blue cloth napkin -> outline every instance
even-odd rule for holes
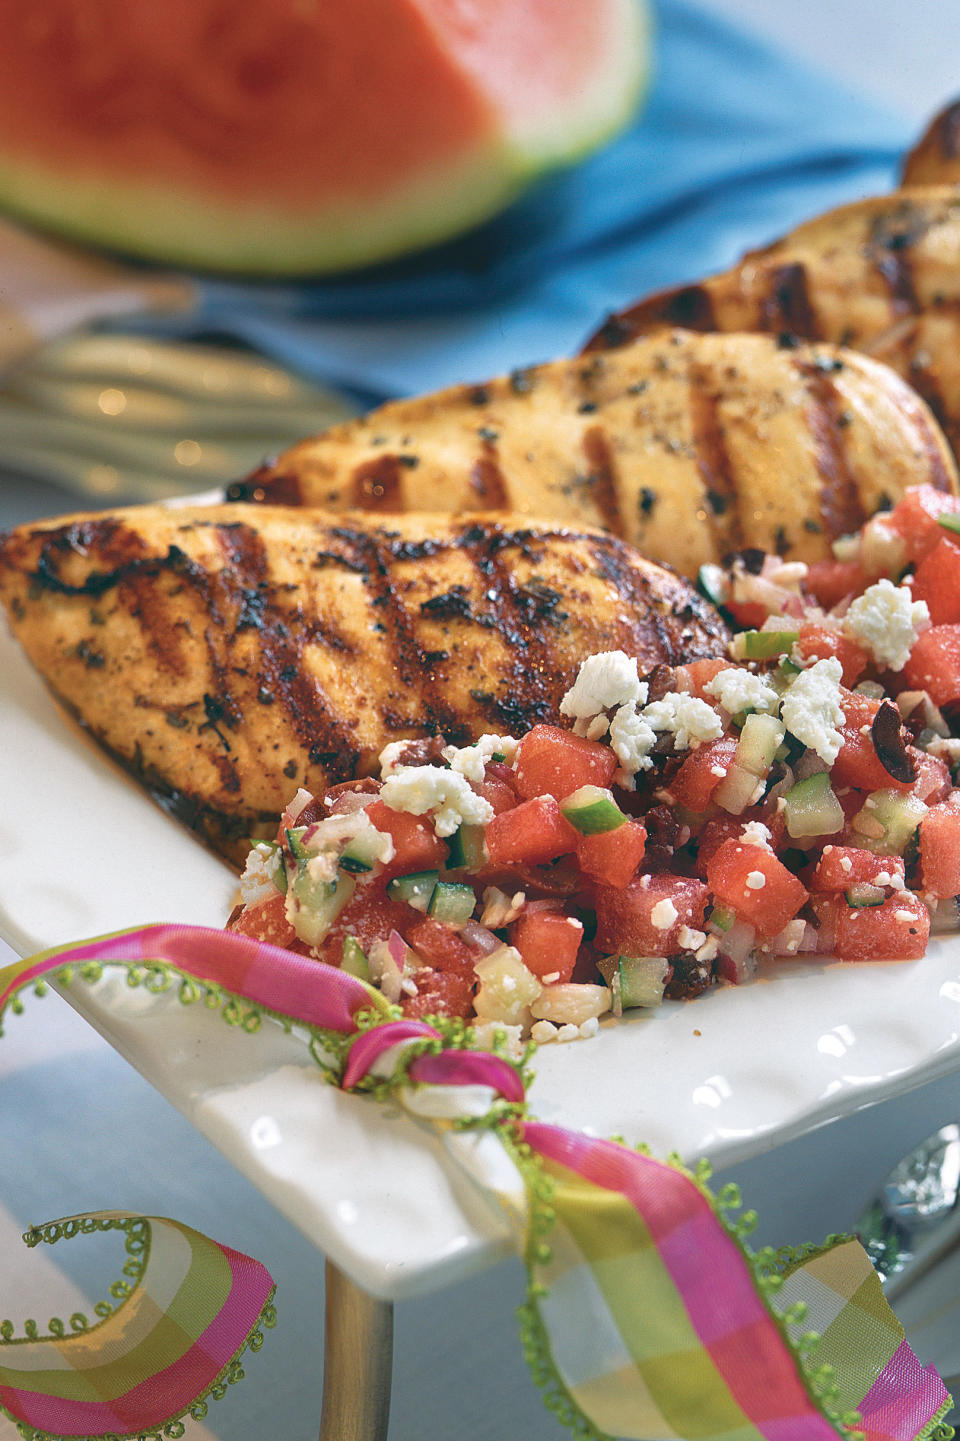
[[[800,221],[837,204],[891,188],[911,134],[909,124],[686,0],[654,0],[654,71],[647,103],[628,133],[580,166],[543,182],[498,218],[462,238],[412,258],[344,278],[273,284],[199,281],[199,305],[190,315],[145,322],[154,334],[234,337],[310,377],[350,392],[365,404],[457,382],[479,380],[515,366],[574,352],[608,312],[660,287],[696,278],[731,264],[744,250],[767,243]]]

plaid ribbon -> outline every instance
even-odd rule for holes
[[[173,1219],[104,1212],[67,1218],[26,1233],[28,1245],[114,1228],[126,1234],[125,1280],[110,1287],[120,1304],[98,1303],[101,1320],[91,1326],[83,1315],[72,1315],[68,1324],[52,1320],[50,1334],[40,1336],[29,1322],[26,1335],[16,1336],[8,1322],[0,1329],[0,1406],[27,1434],[95,1437],[139,1435],[163,1425],[177,1427],[178,1418],[241,1375],[238,1358],[248,1345],[257,1350],[262,1339],[261,1324],[272,1324],[273,1280],[261,1264]]]
[[[782,1269],[772,1251],[754,1254],[702,1178],[685,1167],[525,1117],[523,1068],[500,1056],[469,1049],[462,1029],[396,1019],[378,993],[343,972],[237,934],[185,926],[153,926],[46,953],[0,971],[0,1019],[24,987],[47,976],[96,978],[104,964],[127,965],[129,975],[180,977],[181,997],[234,1005],[240,1000],[307,1027],[338,1060],[334,1079],[345,1089],[385,1087],[413,1113],[449,1130],[453,1124],[490,1128],[519,1164],[529,1199],[525,1247],[531,1285],[526,1330],[528,1357],[553,1409],[583,1437],[681,1441],[815,1441],[860,1433],[868,1441],[916,1441],[953,1432],[940,1424],[951,1401],[934,1369],[921,1366],[883,1296],[878,1278],[859,1244],[850,1240]],[[200,1372],[172,1360],[168,1310],[153,1300],[156,1335],[129,1327],[118,1341],[91,1332],[82,1349],[102,1392],[63,1395],[63,1368],[55,1360],[32,1376],[30,1424],[68,1436],[104,1437],[136,1414],[139,1430],[186,1413]],[[210,1334],[211,1315],[177,1286],[181,1362]],[[232,1313],[241,1296],[221,1289],[216,1325],[235,1340],[243,1325]],[[19,1420],[23,1375],[6,1388],[0,1370],[0,1403]],[[235,1256],[202,1237],[196,1253],[213,1259]],[[176,1271],[155,1262],[161,1294]],[[59,1352],[62,1342],[48,1338],[30,1344]],[[484,1183],[495,1191],[504,1184],[492,1168]],[[65,1412],[65,1401],[93,1408]],[[189,1229],[166,1221],[182,1238]]]

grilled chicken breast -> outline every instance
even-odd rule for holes
[[[284,508],[239,506],[179,510],[148,506],[27,525],[0,537],[0,593],[18,638],[45,680],[90,732],[223,854],[239,860],[250,834],[269,834],[298,784],[316,791],[374,770],[380,749],[391,739],[442,734],[458,744],[487,731],[520,733],[535,722],[552,720],[582,658],[595,651],[620,648],[638,657],[640,669],[721,653],[729,635],[718,616],[685,580],[643,558],[610,534],[513,517],[404,516],[385,523],[363,514],[335,517]]]
[[[844,206],[804,224],[771,247],[750,254],[730,270],[698,283],[655,294],[609,319],[586,345],[589,352],[623,345],[664,326],[682,325],[700,331],[757,331],[844,344],[889,364],[924,398],[943,427],[955,454],[960,456],[960,191],[944,186],[909,190]]]
[[[380,513],[417,510],[467,512],[492,506],[552,517],[565,524],[601,526],[693,577],[701,564],[750,545],[788,553],[794,560],[829,557],[831,539],[854,529],[880,505],[894,501],[908,485],[928,481],[947,489],[957,483],[950,453],[928,411],[891,370],[830,346],[782,349],[770,337],[707,335],[678,331],[642,340],[611,353],[541,365],[479,386],[463,386],[391,404],[299,444],[230,490],[235,499],[314,505],[330,510],[359,506]]]
[[[960,99],[949,105],[936,115],[914,148],[909,152],[904,166],[902,183],[905,187],[939,185],[960,185]]]

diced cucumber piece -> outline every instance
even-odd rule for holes
[[[462,824],[448,840],[449,851],[447,865],[448,870],[467,869],[477,872],[486,862],[484,827],[480,825]]]
[[[711,914],[709,923],[711,929],[724,933],[730,930],[736,921],[736,913],[729,907],[715,906]]]
[[[884,903],[885,893],[882,887],[877,886],[866,883],[859,883],[850,887],[845,893],[847,904],[854,909],[879,907]]]
[[[305,863],[309,858],[309,853],[302,843],[302,839],[307,830],[306,826],[284,830],[289,850],[294,859],[301,863]]]
[[[768,714],[752,713],[746,717],[734,757],[725,777],[714,793],[714,801],[729,813],[738,815],[762,796],[763,784],[777,751],[784,739],[785,731],[780,721]]]
[[[582,786],[563,801],[561,811],[564,816],[582,835],[593,835],[615,830],[625,823],[626,817],[615,802],[611,791],[591,784]]]
[[[268,869],[270,878],[277,890],[284,894],[287,890],[287,875],[282,850],[278,842],[256,839],[250,839],[251,850],[256,850],[263,859]]]
[[[356,938],[350,934],[343,938],[341,969],[351,975],[365,982],[370,983],[370,971],[366,955]]]
[[[913,839],[920,822],[927,810],[925,803],[915,796],[890,789],[885,789],[868,794],[863,806],[851,822],[851,828],[857,834],[857,845],[881,855],[903,855]]]
[[[428,913],[437,920],[454,927],[462,926],[472,917],[476,902],[476,896],[472,887],[456,883],[437,881],[428,904]]]
[[[371,827],[361,831],[346,844],[338,862],[340,868],[352,873],[365,873],[371,871],[380,857],[383,840],[382,834]]]
[[[832,788],[828,772],[818,772],[796,783],[784,796],[786,825],[789,835],[795,839],[812,836],[831,835],[841,831],[845,823],[844,812]]]
[[[759,660],[771,659],[782,655],[788,655],[799,638],[798,631],[764,630],[748,630],[735,635],[731,648],[732,654],[738,659]]]
[[[730,580],[726,571],[720,566],[713,564],[702,564],[699,570],[697,582],[697,588],[713,605],[722,606],[726,604],[730,597]]]
[[[332,880],[317,880],[311,877],[308,866],[304,865],[289,884],[287,911],[299,939],[308,945],[315,946],[325,937],[334,921],[353,896],[355,883],[352,877],[341,873]]]
[[[439,877],[439,871],[434,870],[415,873],[391,879],[386,888],[388,896],[392,899],[406,902],[413,908],[426,913]]]
[[[661,1004],[671,964],[667,958],[658,956],[633,957],[619,956],[611,973],[612,1011],[617,1016],[625,1010],[641,1007],[652,1008]]]
[[[952,514],[944,513],[937,518],[938,524],[945,529],[955,533],[960,533],[960,514]]]

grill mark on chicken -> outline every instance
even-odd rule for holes
[[[276,474],[272,469],[272,462],[267,461],[244,480],[231,483],[226,489],[226,499],[231,502],[245,502],[278,504],[296,506],[303,504],[304,500],[300,478],[296,475],[282,472]]]
[[[658,292],[620,313],[610,315],[584,348],[584,353],[620,348],[636,337],[647,332],[656,326],[678,326],[691,331],[708,332],[718,328],[711,294],[705,286],[696,284]]]
[[[766,331],[784,332],[811,340],[821,338],[819,323],[810,298],[806,268],[802,263],[792,263],[771,268],[769,272],[769,291],[762,299],[760,309],[761,321],[760,328]]]
[[[358,508],[377,513],[395,513],[403,509],[401,463],[396,455],[384,454],[359,466],[354,470],[351,483],[351,504]]]
[[[478,508],[505,509],[509,507],[509,496],[506,481],[500,466],[496,441],[485,435],[483,439],[483,451],[471,468],[470,477],[470,486],[477,496]]]
[[[322,759],[334,781],[350,779],[356,764],[356,746],[352,728],[336,716],[317,681],[305,673],[302,656],[306,645],[321,640],[333,650],[345,649],[345,642],[334,643],[328,638],[326,625],[318,621],[307,621],[301,610],[287,611],[277,605],[274,588],[270,585],[268,563],[262,539],[253,529],[241,523],[217,527],[218,539],[231,567],[217,578],[230,587],[237,622],[233,637],[245,626],[243,598],[253,593],[260,597],[254,627],[260,635],[258,686],[268,692],[284,708],[302,745],[316,764]],[[224,696],[230,696],[226,667],[216,659],[218,630],[208,631],[208,652]]]
[[[416,621],[404,604],[389,571],[391,560],[400,559],[385,532],[362,532],[339,526],[336,532],[351,552],[352,567],[361,574],[372,611],[377,617],[399,681],[411,693],[419,695],[423,710],[419,716],[404,719],[403,726],[412,726],[433,734],[443,733],[455,745],[468,738],[468,728],[458,719],[443,697],[443,683],[437,674],[434,661],[419,645],[416,634]],[[425,551],[416,557],[405,555],[403,559],[428,559],[430,553]]]
[[[839,422],[843,404],[826,368],[801,361],[797,366],[804,379],[809,400],[807,411],[808,425],[815,444],[816,463],[821,477],[820,506],[824,530],[831,540],[855,531],[863,524],[867,517],[842,439],[843,429]]]
[[[620,538],[624,533],[624,524],[618,497],[618,490],[612,449],[602,428],[595,425],[587,428],[583,436],[582,446],[590,470],[588,478],[591,494],[601,516],[604,528]]]
[[[719,554],[725,554],[742,549],[745,543],[738,487],[719,414],[719,398],[710,368],[701,364],[691,366],[689,398],[689,410],[695,459],[706,493],[706,508],[708,523],[715,537]]]

